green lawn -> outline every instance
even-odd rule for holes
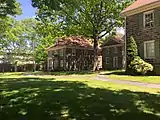
[[[25,77],[21,75],[0,76],[0,120],[159,120],[160,116],[160,89],[150,89],[132,86],[126,85],[121,85],[100,81],[93,80],[91,75],[86,75],[52,76],[29,76]]]
[[[119,80],[136,81],[140,82],[153,83],[160,83],[160,76],[136,76],[124,75],[123,71],[107,71],[102,73],[102,74],[106,75],[107,78]]]

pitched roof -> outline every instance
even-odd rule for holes
[[[48,49],[49,49],[53,47],[68,46],[76,46],[80,47],[91,48],[92,46],[92,44],[88,41],[90,40],[86,38],[81,36],[69,36],[71,37],[66,37],[58,38],[56,39],[56,43],[53,45],[47,48]]]
[[[136,0],[136,1],[124,10],[120,13],[125,13],[136,9],[140,7],[144,7],[143,6],[157,2],[160,2],[160,0]]]
[[[102,47],[106,45],[110,40],[114,40],[117,44],[123,44],[124,42],[124,38],[125,40],[124,35],[115,35],[115,36],[108,38],[110,39],[105,40],[103,44],[101,45]]]
[[[91,43],[88,41],[90,40],[81,36],[70,36],[72,37],[67,37],[59,38],[57,39],[55,45],[54,44],[55,47],[58,46],[70,45],[72,46],[76,45],[74,46],[85,47],[92,47]]]

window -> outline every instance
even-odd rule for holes
[[[117,53],[118,51],[117,47],[115,45],[114,49],[114,53]]]
[[[146,28],[149,28],[154,26],[154,16],[153,11],[148,11],[150,12],[145,12],[144,15],[144,21],[143,19],[144,23],[144,27]]]
[[[72,48],[72,56],[76,56],[76,49],[74,48]]]
[[[117,57],[113,57],[113,66],[114,68],[118,68],[118,57],[116,56]]]
[[[48,62],[48,65],[50,69],[53,67],[53,60],[51,58]]]
[[[155,46],[154,41],[145,41],[144,44],[144,57],[147,58],[154,58],[155,56]]]
[[[63,60],[60,60],[60,66],[62,69],[64,65],[63,64]]]
[[[106,57],[106,64],[109,64],[109,57]]]
[[[106,53],[109,54],[109,48],[107,46],[106,50]]]
[[[60,56],[63,56],[63,50],[62,48],[59,52]]]

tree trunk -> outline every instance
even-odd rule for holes
[[[35,56],[33,54],[33,62],[32,60],[33,64],[33,72],[35,72],[36,67],[35,60]]]
[[[14,72],[17,72],[17,65],[15,65],[14,68]]]
[[[94,62],[93,71],[96,71],[98,68],[98,36],[95,36],[94,39]]]

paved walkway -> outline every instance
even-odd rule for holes
[[[128,84],[142,87],[153,88],[160,88],[160,84],[158,83],[159,84],[155,83],[150,83],[140,82],[134,81],[120,80],[115,80],[107,78],[106,77],[105,75],[97,75],[94,79],[103,81],[116,83],[121,84]]]

